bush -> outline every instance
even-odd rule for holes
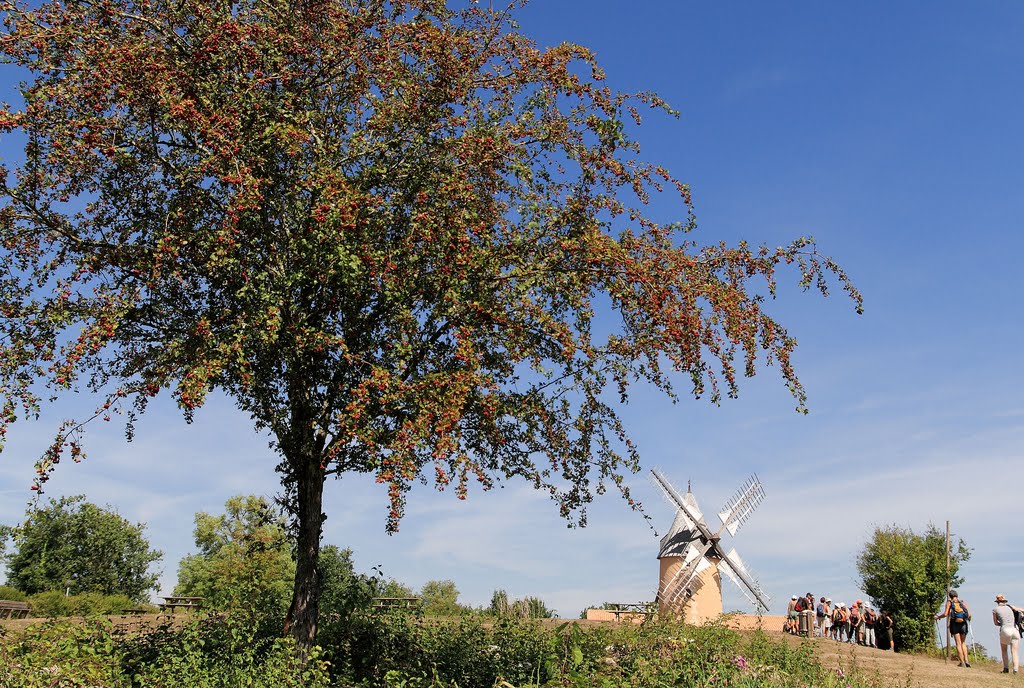
[[[17,589],[7,585],[0,585],[0,600],[13,601],[25,601],[29,598],[26,594]]]
[[[62,593],[57,591],[48,591],[31,595],[28,600],[31,606],[33,615],[39,617],[65,617],[70,616],[71,610],[71,606],[69,602],[69,598]]]
[[[105,595],[97,593],[86,593],[79,595],[66,596],[58,591],[48,591],[29,596],[28,600],[32,608],[32,615],[39,617],[51,617],[86,616],[121,614],[126,610],[136,606],[133,600],[123,595]]]
[[[7,688],[41,688],[55,686],[82,688],[126,688],[130,685],[121,673],[118,657],[109,622],[99,619],[87,623],[67,621],[51,621],[33,625],[15,639],[0,641],[0,686]]]
[[[320,650],[316,647],[302,662],[290,638],[270,639],[256,635],[252,630],[212,618],[195,620],[178,633],[173,642],[163,646],[153,662],[142,665],[135,676],[139,688],[235,688],[242,685],[251,688],[327,688],[330,680],[326,664],[320,659]]]

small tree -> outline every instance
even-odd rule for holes
[[[435,616],[452,616],[459,615],[465,610],[458,602],[459,592],[455,583],[451,579],[433,580],[424,583],[419,594],[422,599],[422,609],[424,614]]]
[[[158,573],[150,571],[150,567],[162,558],[162,553],[151,549],[144,535],[145,523],[133,524],[118,515],[112,507],[102,508],[85,500],[83,495],[54,500],[30,510],[21,526],[7,530],[13,537],[14,551],[8,556],[7,573],[8,583],[27,594],[70,589],[72,594],[97,593],[108,595],[124,595],[137,602],[143,601],[156,584]]]
[[[378,581],[376,593],[376,596],[388,598],[411,598],[416,596],[414,590],[409,586],[393,578],[391,578],[386,581]]]
[[[540,598],[528,596],[521,599],[510,599],[506,591],[501,589],[494,591],[488,611],[492,615],[500,617],[512,617],[528,619],[553,618],[555,614],[555,610],[548,608],[545,602]]]
[[[376,593],[377,579],[355,571],[350,548],[342,549],[334,545],[327,545],[321,550],[319,562],[320,574],[323,586],[321,600],[321,607],[328,620],[346,620],[354,611],[368,607]]]
[[[224,514],[216,515],[200,512],[195,515],[195,542],[199,553],[184,557],[180,563],[175,595],[202,596],[206,605],[218,609],[258,613],[262,615],[281,615],[288,606],[295,573],[295,564],[292,554],[293,541],[289,537],[284,516],[264,498],[257,496],[235,496],[226,501]]]
[[[944,602],[947,590],[946,548],[945,534],[930,523],[923,535],[895,525],[884,528],[877,528],[857,558],[861,589],[871,598],[877,607],[890,612],[897,630],[894,637],[898,647],[912,649],[929,646],[934,643],[934,615]],[[957,587],[964,581],[959,572],[961,565],[969,559],[970,550],[960,538],[951,541],[950,564],[950,586]]]

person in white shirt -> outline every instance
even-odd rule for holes
[[[1019,667],[1019,657],[1018,648],[1021,635],[1014,621],[1014,612],[1024,613],[1024,609],[1010,605],[1001,593],[994,598],[997,605],[993,610],[993,623],[999,627],[999,639],[1003,664],[1003,673],[1009,673],[1008,648],[1012,657],[1013,673],[1017,675]]]

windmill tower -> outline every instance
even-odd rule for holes
[[[769,599],[733,548],[726,554],[719,541],[724,531],[734,535],[764,498],[763,488],[756,475],[751,477],[727,503],[719,515],[722,524],[716,533],[709,528],[690,489],[682,496],[658,471],[652,470],[653,479],[677,511],[670,530],[661,540],[659,549],[660,575],[657,599],[660,613],[680,615],[689,623],[699,623],[722,614],[721,574],[725,574],[747,597],[753,604],[766,611],[769,607]]]

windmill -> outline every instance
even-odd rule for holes
[[[733,536],[764,498],[764,490],[756,475],[752,476],[727,503],[719,515],[722,525],[715,533],[709,528],[690,489],[683,496],[656,470],[652,470],[652,478],[678,512],[667,534],[661,538],[659,553],[661,568],[657,600],[661,613],[684,614],[688,621],[701,622],[722,613],[721,580],[720,574],[724,573],[758,609],[769,610],[769,599],[734,549],[725,552],[719,540],[726,530]]]

